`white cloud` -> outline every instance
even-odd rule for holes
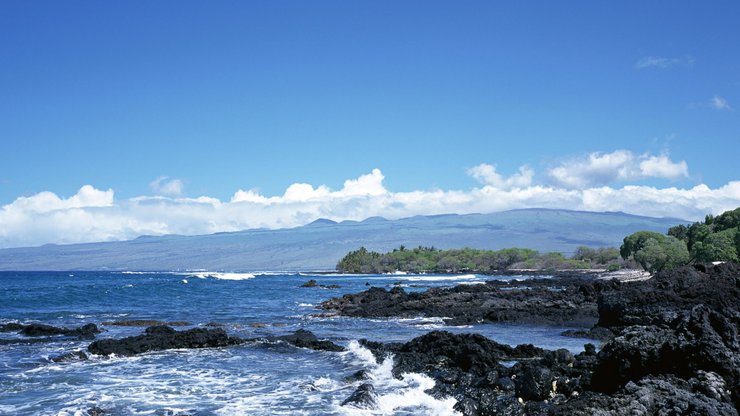
[[[92,207],[99,207],[112,206],[114,199],[114,193],[112,189],[105,191],[99,190],[89,185],[85,185],[79,189],[76,194],[66,199],[62,198],[51,192],[41,192],[29,197],[20,197],[15,200],[13,204],[4,206],[8,209],[22,211],[38,213],[44,213],[68,209]]]
[[[525,165],[519,168],[519,172],[508,177],[505,177],[496,171],[496,166],[483,163],[468,169],[467,173],[481,183],[487,185],[500,189],[520,188],[530,186],[535,172],[529,167]]]
[[[688,177],[688,166],[685,161],[675,162],[671,161],[667,155],[663,154],[658,156],[650,156],[644,159],[639,162],[639,170],[641,175],[645,177],[652,177],[673,179],[683,177]]]
[[[694,62],[693,58],[689,56],[682,58],[670,58],[655,56],[646,56],[639,59],[635,64],[635,69],[656,68],[664,69],[676,66],[693,66]]]
[[[676,179],[688,176],[688,167],[685,161],[673,162],[666,153],[657,156],[647,154],[637,155],[627,150],[617,150],[610,153],[593,152],[584,158],[573,159],[563,162],[558,166],[550,169],[548,173],[557,184],[569,188],[582,188],[605,185],[619,181],[630,181],[651,178]]]
[[[356,179],[349,180],[345,180],[343,188],[340,192],[344,196],[371,195],[381,195],[387,192],[382,183],[384,179],[384,176],[379,169],[375,168],[370,174],[363,175]]]
[[[597,185],[581,187],[546,186],[533,184],[534,171],[523,166],[518,173],[507,178],[497,173],[493,165],[482,164],[470,169],[468,173],[482,182],[480,186],[465,190],[437,190],[402,192],[390,192],[383,184],[384,177],[380,170],[346,181],[341,189],[335,191],[323,185],[293,184],[281,196],[265,196],[254,190],[238,190],[228,202],[205,196],[194,198],[151,196],[115,200],[113,190],[102,191],[87,184],[70,198],[61,198],[48,191],[20,198],[0,208],[0,247],[131,239],[141,235],[181,234],[190,235],[264,227],[279,228],[299,226],[323,217],[339,221],[350,219],[358,220],[377,215],[392,219],[418,215],[457,213],[493,212],[511,209],[544,207],[593,211],[622,211],[640,215],[677,217],[692,220],[701,219],[707,214],[717,214],[740,206],[740,181],[733,181],[715,189],[702,185],[684,189],[628,185],[621,188]],[[673,163],[666,155],[652,156],[635,156],[625,150],[608,154],[594,154],[583,160],[586,166],[583,171],[596,172],[608,178],[621,175],[669,177],[684,176],[688,173],[684,162]],[[580,176],[574,175],[569,165],[564,167],[564,177],[579,183]]]
[[[732,110],[732,108],[727,101],[727,100],[722,97],[716,95],[710,100],[710,104],[714,109],[722,111],[723,110]]]
[[[171,179],[166,176],[160,176],[150,183],[149,185],[153,192],[160,195],[175,196],[181,196],[183,192],[184,184],[181,179]]]

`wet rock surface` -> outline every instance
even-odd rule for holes
[[[164,326],[176,327],[185,326],[191,326],[192,324],[188,322],[184,321],[169,321],[169,322],[154,320],[120,320],[116,321],[108,321],[102,322],[102,325],[113,326],[136,327]]]
[[[326,285],[321,285],[314,279],[310,279],[310,280],[306,282],[299,286],[299,287],[306,288],[312,288],[317,287],[325,289],[336,289],[341,288],[341,286],[336,284]]]
[[[105,339],[96,341],[88,346],[88,351],[93,354],[104,355],[130,356],[152,351],[186,348],[204,348],[221,347],[239,344],[242,340],[230,336],[222,329],[211,329],[197,328],[184,331],[177,331],[167,326],[153,326],[146,329],[145,334],[119,339]]]
[[[354,407],[360,409],[373,410],[378,408],[378,398],[373,385],[369,383],[364,383],[357,388],[347,399],[343,401],[341,405]]]
[[[89,358],[87,354],[83,351],[73,351],[56,356],[50,358],[51,361],[56,363],[65,362],[85,361]]]
[[[102,331],[94,324],[90,323],[76,328],[58,327],[40,323],[23,324],[13,323],[9,323],[0,325],[0,332],[17,332],[23,336],[32,337],[45,337],[60,336],[75,337],[81,339],[92,339]]]
[[[400,286],[388,290],[374,287],[359,293],[346,295],[323,302],[320,307],[325,310],[334,311],[342,315],[357,317],[398,317],[439,316],[450,317],[445,322],[449,325],[463,325],[488,322],[509,322],[513,323],[593,325],[598,319],[597,298],[600,290],[608,285],[591,277],[576,276],[553,279],[535,279],[524,282],[512,281],[491,281],[481,285],[460,285],[453,288],[436,288],[421,292],[406,293]]]
[[[315,350],[339,352],[346,350],[344,348],[331,342],[332,341],[318,339],[312,332],[306,330],[300,329],[289,335],[272,337],[268,337],[267,340],[272,341],[283,341],[300,348],[306,348]]]
[[[223,328],[197,328],[179,331],[167,326],[153,326],[147,328],[143,334],[119,339],[104,339],[93,342],[88,347],[88,353],[107,356],[113,354],[120,356],[130,356],[155,351],[174,349],[212,348],[233,346],[248,342],[283,342],[301,348],[325,351],[344,351],[344,348],[327,340],[320,340],[312,332],[300,329],[288,335],[246,339],[228,335]]]
[[[422,372],[435,379],[436,384],[431,393],[437,397],[452,396],[458,400],[455,409],[466,415],[737,415],[740,404],[740,338],[737,333],[740,322],[740,265],[723,264],[715,266],[688,267],[657,275],[646,281],[631,283],[605,282],[591,286],[598,299],[599,322],[590,332],[602,334],[607,341],[598,353],[592,344],[585,345],[585,351],[574,356],[565,350],[548,351],[525,345],[512,348],[473,334],[452,334],[437,330],[403,344],[385,344],[369,341],[361,342],[379,358],[394,355],[393,374],[400,378],[404,372]],[[365,297],[367,302],[392,296],[408,303],[410,295],[371,289]],[[519,361],[512,367],[502,366],[501,361]],[[349,299],[349,305],[358,299]]]

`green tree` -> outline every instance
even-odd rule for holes
[[[737,244],[738,240],[738,228],[730,228],[719,232],[712,233],[706,236],[703,241],[699,241],[694,244],[691,251],[693,260],[699,262],[728,261],[737,262],[738,258]]]
[[[714,231],[717,232],[739,227],[740,227],[740,208],[731,211],[727,211],[720,215],[714,218],[712,223]]]
[[[597,254],[595,250],[586,246],[579,246],[574,253],[572,257],[575,260],[587,261],[591,262],[595,259]]]
[[[691,251],[695,243],[702,241],[709,235],[712,233],[712,226],[702,223],[694,223],[689,227],[688,232],[688,238],[687,245],[689,250]]]
[[[596,263],[604,265],[611,263],[619,259],[620,255],[619,250],[613,247],[602,247],[597,250],[595,259]]]
[[[368,251],[365,247],[361,247],[360,249],[350,252],[338,262],[336,269],[340,271],[352,273],[375,273],[379,272],[380,266],[380,254],[376,252]]]
[[[683,224],[681,224],[676,226],[669,228],[667,234],[676,238],[683,241],[688,242],[689,236],[688,232],[690,228]]]
[[[665,241],[667,237],[657,232],[645,231],[638,231],[624,238],[622,246],[620,248],[620,254],[622,258],[626,260],[633,256],[644,247],[649,240],[654,240],[659,243],[661,243]]]
[[[638,250],[634,252],[633,257],[645,270],[651,273],[667,270],[682,266],[688,263],[690,258],[686,243],[674,237],[670,236],[661,240],[653,238],[646,239]]]

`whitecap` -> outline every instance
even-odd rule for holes
[[[404,276],[400,276],[399,279],[411,281],[446,281],[469,280],[476,279],[479,277],[474,274],[467,274],[463,275],[451,275],[453,276],[445,275],[418,275]]]
[[[196,272],[194,273],[179,273],[182,275],[204,279],[207,278],[214,278],[220,280],[246,280],[251,279],[255,277],[255,275],[251,273],[215,272]]]
[[[419,373],[403,373],[400,380],[395,378],[392,373],[394,359],[392,355],[387,356],[379,365],[372,352],[362,346],[356,341],[351,341],[345,354],[352,362],[364,364],[368,371],[368,375],[378,394],[378,409],[373,410],[359,409],[348,406],[339,406],[337,402],[334,407],[337,412],[350,415],[365,415],[369,414],[392,415],[404,410],[409,412],[443,416],[461,414],[453,409],[457,402],[453,397],[437,399],[425,392],[433,388],[436,382],[430,377]]]

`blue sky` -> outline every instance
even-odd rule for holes
[[[48,210],[111,206],[121,209],[145,198],[170,198],[167,203],[188,199],[234,201],[239,190],[266,198],[281,197],[293,183],[341,193],[346,181],[381,172],[383,191],[403,194],[445,192],[438,209],[447,208],[454,192],[469,193],[488,185],[499,189],[548,187],[566,193],[597,187],[691,190],[704,185],[712,192],[737,181],[740,134],[740,27],[738,2],[557,2],[420,2],[362,1],[202,2],[174,1],[138,2],[72,2],[8,1],[0,3],[0,205],[7,212],[0,222],[8,231],[0,235],[0,246],[55,241],[55,237],[19,238],[28,231],[7,214],[29,198],[54,196],[63,203],[47,202]],[[710,203],[700,204],[697,190],[684,210],[625,208],[636,213],[698,217],[700,212],[723,210],[740,199],[732,186]],[[189,226],[160,228],[159,232],[199,232],[257,225],[297,225],[327,210],[295,214],[291,220],[256,221],[212,228],[196,227],[193,222],[216,220],[191,217]],[[69,202],[85,184],[96,192],[90,204]],[[135,227],[126,233],[101,234],[100,239],[114,239],[157,230]],[[518,204],[478,205],[479,209],[514,208],[545,201],[537,199]],[[334,213],[338,219],[384,211],[379,209]],[[137,221],[156,216],[150,212],[133,218]],[[407,209],[395,215],[427,212]],[[581,209],[606,206],[581,203]]]

